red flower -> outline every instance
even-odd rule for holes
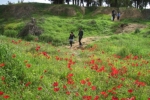
[[[2,75],[1,80],[4,81],[5,79],[4,75],[3,77]]]
[[[112,100],[119,100],[118,97],[116,97],[112,96]]]
[[[69,95],[70,95],[70,91],[67,91],[66,94]]]
[[[30,85],[31,83],[32,82],[27,82],[25,85],[26,87]]]
[[[62,86],[64,87],[62,88],[67,89],[67,86],[65,85]]]
[[[74,94],[77,96],[79,96],[79,93],[77,92]]]
[[[91,84],[91,82],[87,82],[87,85],[90,86]]]
[[[40,79],[44,78],[42,77],[44,76],[40,76]]]
[[[128,92],[131,93],[134,91],[131,89],[129,89]]]
[[[38,87],[39,92],[41,89],[42,91],[42,87]]]
[[[86,81],[85,80],[81,80],[80,83],[84,85],[85,83],[86,85]]]
[[[7,95],[4,95],[3,98],[5,99],[7,99],[11,96]]]
[[[99,96],[97,96],[99,95],[95,96],[94,100],[99,100]]]
[[[59,90],[59,88],[54,88],[54,92],[58,92]]]
[[[15,58],[17,56],[14,54],[13,53],[12,58]]]
[[[67,75],[67,78],[69,78],[73,76],[73,74],[71,73]]]
[[[54,82],[53,85],[55,87],[59,86],[58,85],[58,82]]]
[[[101,94],[105,97],[109,96],[108,95],[105,91],[102,91]]]
[[[101,68],[97,70],[97,72],[101,72],[105,70],[105,67],[103,65]]]
[[[4,94],[4,92],[0,91],[0,96]]]
[[[6,64],[2,63],[1,62],[0,67],[4,67],[5,65]]]
[[[112,67],[111,70],[112,70],[111,74],[112,76],[117,75],[119,71],[114,67]]]
[[[44,70],[44,73],[48,72],[46,71],[48,70]]]
[[[92,86],[92,88],[91,86],[92,90],[96,90],[96,86]]]
[[[150,100],[150,98],[147,99]]]
[[[31,64],[26,64],[26,67],[29,68],[31,67]]]
[[[130,97],[132,98],[127,98],[127,100],[136,100],[136,98],[134,97]]]

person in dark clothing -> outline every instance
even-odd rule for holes
[[[112,13],[112,18],[113,22],[115,18],[116,13],[115,15],[115,10],[113,10]]]
[[[78,35],[79,37],[79,46],[83,46],[82,45],[81,41],[83,36],[83,31],[80,27]]]
[[[73,41],[74,37],[75,39],[75,34],[74,36],[73,32],[71,32],[69,38],[70,47],[72,47]]]

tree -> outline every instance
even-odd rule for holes
[[[64,0],[51,0],[51,1],[53,1],[53,4],[64,4]],[[49,0],[50,1],[50,0]]]

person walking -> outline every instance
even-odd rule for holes
[[[81,27],[79,30],[78,37],[79,35],[79,45],[81,48],[82,44],[81,42],[83,35],[83,31]]]
[[[120,18],[120,12],[118,10],[117,16],[117,20],[121,19]]]
[[[73,38],[74,40],[75,36],[73,32],[71,32],[69,36],[69,39],[70,47],[71,49],[73,42]]]
[[[113,22],[115,18],[116,13],[115,15],[115,10],[113,10],[112,13],[112,18]]]

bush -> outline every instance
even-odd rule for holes
[[[51,34],[43,34],[39,36],[39,40],[41,41],[48,42],[52,42],[53,40],[53,38]]]
[[[5,30],[4,33],[5,36],[12,37],[16,37],[18,33],[16,30]]]
[[[121,56],[123,58],[131,53],[129,52],[128,48],[124,48],[126,47],[123,48],[119,51],[117,55]]]
[[[29,34],[23,38],[26,40],[29,41],[35,40],[33,39],[37,38],[33,35]]]
[[[134,33],[136,33],[134,34],[140,33],[140,29],[136,28],[138,29],[135,29]]]

